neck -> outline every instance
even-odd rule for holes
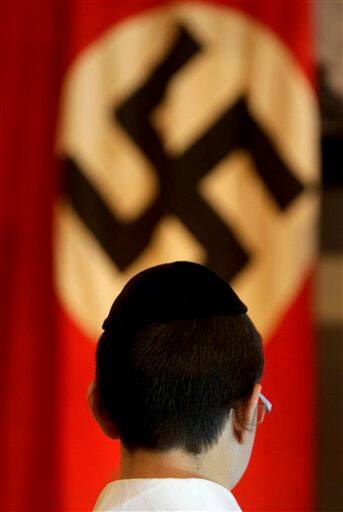
[[[180,450],[162,451],[153,451],[140,449],[130,453],[120,442],[121,453],[120,470],[119,479],[146,478],[202,478],[216,482],[230,490],[231,486],[228,483],[228,479],[223,477],[225,473],[222,466],[217,463],[213,464],[213,461],[205,456],[192,456]]]
[[[180,451],[176,450],[166,452],[156,451],[152,451],[140,449],[133,452],[128,452],[121,444],[121,455],[120,478],[153,478],[158,476],[160,478],[183,478],[202,477],[200,467],[195,457],[190,457]]]

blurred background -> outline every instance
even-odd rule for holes
[[[105,438],[92,420],[86,401],[86,388],[94,376],[94,350],[108,309],[128,278],[144,268],[166,261],[189,260],[207,264],[227,279],[249,307],[249,313],[263,336],[266,360],[263,391],[273,404],[273,410],[259,430],[250,467],[233,492],[244,511],[343,511],[343,256],[343,3],[339,1],[228,0],[163,2],[152,0],[37,0],[32,2],[3,0],[0,4],[1,92],[0,280],[1,284],[1,470],[0,487],[3,511],[51,510],[62,511],[91,510],[102,487],[118,476],[119,444]]]

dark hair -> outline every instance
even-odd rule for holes
[[[231,408],[235,409],[249,398],[254,385],[262,376],[264,361],[261,337],[247,314],[233,316],[216,315],[195,319],[184,319],[138,326],[119,326],[104,332],[101,336],[96,350],[96,376],[99,408],[116,427],[123,445],[130,451],[140,448],[155,450],[167,450],[179,447],[194,455],[201,453],[217,441],[221,434]]]

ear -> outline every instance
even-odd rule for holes
[[[92,381],[89,385],[87,389],[87,398],[89,407],[92,414],[95,420],[105,434],[112,439],[117,439],[119,436],[116,428],[110,420],[106,416],[101,410],[99,406],[99,399],[97,387],[95,381]]]
[[[251,427],[254,427],[253,421],[255,416],[257,404],[258,404],[259,394],[262,388],[261,384],[256,383],[250,396],[246,403],[240,406],[237,411],[233,411],[233,426],[236,438],[241,445],[248,439],[252,432]],[[246,427],[245,429],[243,425]]]

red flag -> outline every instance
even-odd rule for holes
[[[130,276],[148,265],[175,259],[187,259],[207,263],[229,280],[244,300],[264,338],[267,363],[263,385],[273,404],[273,413],[258,431],[253,459],[235,493],[244,510],[313,510],[315,447],[314,361],[311,308],[311,281],[315,259],[316,179],[316,108],[313,89],[310,4],[241,1],[160,3],[156,1],[85,2],[73,1],[57,20],[44,4],[35,17],[40,29],[25,31],[25,11],[21,11],[21,31],[16,31],[18,44],[8,55],[8,67],[21,57],[23,81],[30,65],[30,79],[23,94],[16,90],[18,68],[6,77],[12,100],[7,106],[12,148],[7,154],[2,221],[5,251],[2,269],[10,300],[5,302],[7,338],[3,404],[11,392],[15,394],[1,426],[14,462],[8,475],[13,485],[2,492],[9,509],[22,509],[40,499],[62,510],[90,510],[101,488],[118,473],[118,444],[104,438],[92,419],[86,405],[86,388],[94,373],[94,350],[101,323],[113,298]],[[52,202],[55,191],[54,164],[51,154],[59,72],[54,63],[64,64],[55,152],[62,163],[63,186],[55,206],[53,241],[57,314],[54,308],[51,280],[50,223]],[[28,59],[26,41],[31,41],[40,59]],[[177,201],[162,185],[173,180]],[[58,347],[53,339],[58,324]]]

